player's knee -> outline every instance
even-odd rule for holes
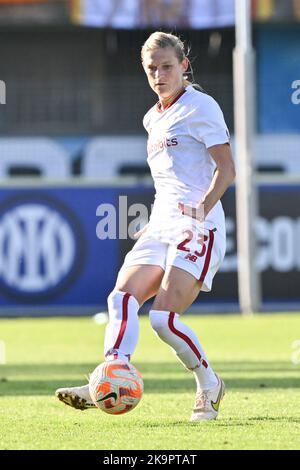
[[[134,296],[129,293],[121,291],[114,289],[109,295],[107,299],[108,309],[109,313],[109,317],[123,315],[125,309],[126,310],[133,309],[138,311],[140,307],[138,300]]]
[[[163,291],[160,291],[156,297],[153,305],[155,310],[162,311],[176,311],[181,304],[183,299],[186,297],[186,293],[184,289],[180,285],[176,285]]]
[[[118,297],[120,293],[115,290],[113,290],[109,295],[107,299],[108,308],[109,312],[113,310],[114,310],[115,305]]]
[[[168,329],[169,313],[168,313],[164,311],[150,311],[150,312],[149,316],[151,325],[154,331],[160,335],[163,334],[164,331]]]

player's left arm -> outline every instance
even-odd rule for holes
[[[235,165],[233,159],[230,145],[226,143],[227,144],[216,145],[208,149],[211,156],[216,163],[217,167],[213,178],[210,186],[206,194],[203,199],[200,203],[204,205],[204,213],[205,217],[211,210],[224,194],[228,188],[233,182],[235,178],[236,174],[235,169]]]
[[[235,165],[232,156],[230,145],[226,143],[212,146],[208,150],[211,156],[216,163],[217,166],[210,186],[203,199],[199,203],[197,209],[179,203],[179,207],[183,214],[201,220],[203,220],[221,198],[228,188],[233,182],[235,178]]]

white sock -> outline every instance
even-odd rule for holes
[[[152,310],[150,313],[150,319],[152,327],[163,341],[170,345],[179,359],[187,369],[193,371],[197,386],[197,391],[204,390],[210,390],[216,387],[218,383],[218,380],[210,365],[195,333],[190,328],[180,321],[179,315],[173,312]]]
[[[108,298],[109,324],[107,325],[105,333],[104,352],[107,360],[116,359],[130,360],[131,355],[134,353],[138,340],[139,332],[139,324],[138,315],[139,305],[136,299],[131,295],[127,293],[118,291],[113,291]]]

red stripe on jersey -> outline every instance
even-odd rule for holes
[[[128,318],[128,305],[129,299],[131,296],[130,294],[126,293],[123,298],[122,307],[122,320],[119,334],[116,342],[114,346],[113,345],[113,349],[119,349],[121,343],[123,339],[127,324]]]
[[[175,328],[174,322],[175,314],[174,312],[170,312],[168,323],[168,325],[170,329],[175,335],[179,337],[188,344],[188,345],[192,350],[200,362],[201,363],[202,363],[205,368],[208,368],[206,361],[202,361],[202,357],[199,351],[195,345],[189,337],[180,331]]]
[[[181,92],[180,92],[178,96],[168,105],[163,109],[161,107],[161,103],[159,102],[157,103],[156,108],[159,113],[162,113],[168,109],[177,102],[186,91],[186,89],[185,89]]]
[[[211,230],[209,232],[209,240],[207,252],[203,269],[201,274],[200,281],[201,282],[203,283],[207,274],[209,267],[211,259],[212,250],[214,241],[214,232],[215,231]]]

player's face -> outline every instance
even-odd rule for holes
[[[180,64],[174,50],[171,46],[166,48],[161,48],[145,53],[143,62],[143,66],[147,76],[150,86],[159,97],[163,99],[167,99],[175,95],[183,88],[183,76],[188,67],[188,59],[184,59]]]

